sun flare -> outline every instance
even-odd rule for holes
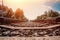
[[[4,4],[8,6],[8,7],[13,9],[13,11],[16,11],[17,8],[19,8],[23,10],[24,11],[24,15],[28,18],[26,19],[33,20],[31,19],[36,19],[36,17],[44,13],[44,11],[51,9],[52,9],[51,6],[45,5],[47,4],[44,4],[49,2],[49,0],[4,0]],[[50,0],[50,2],[51,2],[51,1]]]
[[[20,3],[27,2],[27,0],[7,0],[7,2],[9,2]]]
[[[25,0],[11,0],[14,2],[25,2]]]

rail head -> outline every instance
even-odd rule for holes
[[[24,29],[48,29],[53,28],[60,27],[60,25],[56,25],[45,27],[16,27],[12,26],[0,25],[0,27],[11,29],[19,29],[17,30]]]

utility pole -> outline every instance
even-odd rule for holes
[[[2,8],[4,4],[3,5],[3,0],[2,1]]]
[[[3,0],[1,0],[2,4],[2,18],[4,13],[3,10],[4,5]]]
[[[4,5],[3,0],[2,1],[2,9],[3,11],[3,7]]]

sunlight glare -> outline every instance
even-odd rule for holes
[[[27,2],[27,0],[7,0],[7,2],[9,2],[20,3]]]

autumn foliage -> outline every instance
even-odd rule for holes
[[[13,8],[8,8],[7,6],[3,6],[3,10],[1,5],[0,4],[0,10],[2,10],[4,12],[3,17],[16,19],[21,20],[27,20],[27,19],[24,15],[24,13],[22,9],[18,8],[17,8],[15,12],[11,9]],[[0,15],[2,14],[1,12]]]
[[[18,8],[15,12],[15,17],[18,19],[24,16],[23,13],[23,11],[22,10]]]

